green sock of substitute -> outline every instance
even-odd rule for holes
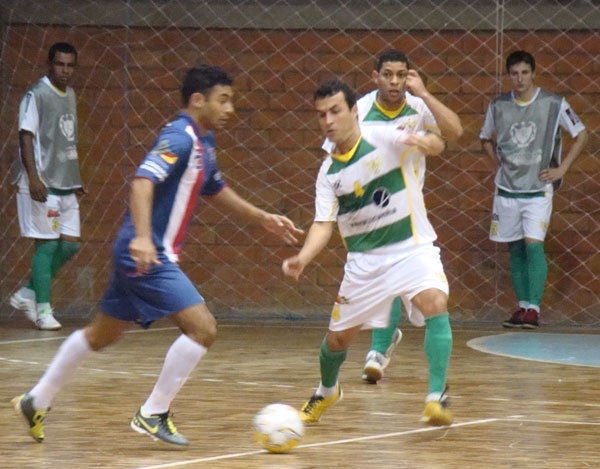
[[[528,300],[530,304],[536,305],[540,305],[544,290],[548,271],[543,242],[536,242],[534,243],[527,243],[526,249],[527,253],[527,267],[529,282],[529,296]]]
[[[51,279],[53,279],[64,264],[76,253],[80,246],[81,242],[73,242],[60,239],[59,238],[57,248],[52,257],[51,266]],[[34,290],[33,275],[25,287]]]
[[[391,309],[389,326],[384,329],[374,329],[372,332],[372,339],[371,350],[375,350],[383,354],[385,354],[392,341],[392,337],[400,319],[401,311],[401,300],[399,297],[394,299]]]
[[[32,275],[28,288],[32,288],[35,292],[37,303],[48,303],[50,300],[50,288],[52,276],[52,262],[54,255],[58,248],[59,240],[36,240],[36,246],[31,265]]]
[[[336,385],[338,376],[339,370],[346,357],[347,351],[346,350],[338,351],[330,351],[327,345],[327,337],[326,335],[321,345],[319,357],[320,361],[321,379],[321,383],[326,387],[332,387]]]
[[[510,256],[510,272],[512,284],[519,303],[528,303],[530,295],[529,284],[530,286],[528,267],[528,253],[526,248],[526,244],[524,240],[518,240],[520,241],[510,242],[508,244]]]
[[[445,313],[431,317],[425,319],[426,327],[424,347],[429,366],[429,393],[438,392],[440,393],[444,391],[445,387],[447,372],[452,346],[452,333],[449,321],[449,313]]]

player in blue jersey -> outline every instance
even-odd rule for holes
[[[296,242],[295,236],[302,233],[288,218],[266,212],[245,201],[226,185],[217,166],[213,130],[222,128],[234,112],[232,79],[220,68],[209,65],[200,65],[187,71],[181,89],[183,108],[177,119],[165,126],[137,171],[131,187],[129,211],[114,243],[111,279],[101,303],[101,310],[88,326],[71,334],[62,345],[39,382],[28,392],[13,399],[13,405],[29,424],[31,436],[40,443],[44,437],[43,421],[55,395],[70,379],[86,358],[118,340],[133,321],[147,328],[154,320],[169,316],[182,331],[167,353],[162,370],[151,394],[131,421],[131,427],[136,431],[175,445],[189,445],[188,440],[178,432],[169,415],[170,404],[193,369],[213,342],[216,335],[216,322],[195,287],[177,265],[179,250],[185,228],[199,195],[208,196],[218,207],[259,225],[290,243]]]

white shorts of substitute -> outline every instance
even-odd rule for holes
[[[80,237],[80,227],[79,206],[77,198],[75,194],[59,196],[58,195],[48,194],[46,202],[39,202],[32,200],[28,193],[23,193],[17,192],[17,201],[18,217],[21,234],[24,237],[40,239],[58,239],[61,234],[76,237]]]
[[[397,296],[401,297],[408,318],[415,326],[423,326],[425,323],[423,314],[411,301],[417,294],[427,289],[436,288],[448,295],[449,288],[440,258],[440,249],[432,244],[427,244],[403,250],[393,254],[349,253],[345,268],[345,274],[330,318],[329,330],[340,331],[362,325],[361,329],[382,328],[388,327],[392,302]]]
[[[546,195],[542,197],[520,198],[513,198],[501,196],[496,193],[494,197],[492,220],[490,230],[490,240],[498,242],[511,242],[526,238],[544,241],[549,226],[552,210],[552,191],[546,191]]]

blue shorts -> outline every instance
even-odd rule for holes
[[[136,322],[146,329],[156,320],[165,317],[199,303],[205,303],[203,298],[189,279],[176,264],[170,262],[160,265],[153,265],[149,273],[142,275],[138,275],[134,272],[121,270],[118,266],[111,272],[110,282],[105,292],[100,305],[102,312],[117,319]]]

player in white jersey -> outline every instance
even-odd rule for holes
[[[451,142],[457,141],[463,132],[459,117],[427,90],[419,73],[410,67],[408,59],[405,54],[392,48],[378,57],[371,77],[377,88],[357,101],[359,123],[363,137],[377,146],[377,139],[371,136],[372,130],[385,129],[401,129],[409,133],[424,131],[436,133]],[[363,366],[362,379],[372,384],[383,378],[385,368],[389,365],[393,351],[401,339],[402,333],[398,327],[401,311],[401,299],[396,299],[392,305],[389,325],[382,329],[373,329],[371,346]],[[415,169],[423,187],[425,175],[425,156],[417,162]]]
[[[11,296],[10,302],[12,306],[25,312],[28,318],[41,330],[58,330],[62,325],[55,319],[50,303],[50,292],[51,280],[79,248],[80,226],[78,196],[84,193],[81,180],[77,152],[77,122],[75,94],[69,83],[77,62],[77,50],[69,43],[56,43],[50,49],[48,55],[48,74],[31,87],[21,101],[19,112],[19,149],[22,166],[17,182],[18,186],[17,203],[19,224],[22,236],[35,240],[35,250],[31,266],[31,276],[29,282]]]
[[[543,244],[550,221],[554,187],[558,187],[562,178],[587,143],[587,130],[564,98],[539,88],[534,83],[535,61],[533,56],[525,51],[516,51],[507,56],[506,67],[512,82],[512,91],[501,95],[490,104],[480,133],[483,149],[498,165],[490,235],[490,240],[508,243],[512,284],[518,301],[518,309],[502,324],[507,328],[536,329],[539,324],[540,305],[544,290],[547,274],[547,265]],[[575,140],[565,158],[561,159],[561,129],[567,131]]]
[[[304,244],[298,254],[285,260],[282,267],[285,274],[297,280],[311,260],[326,246],[337,223],[348,251],[344,277],[332,313],[328,332],[320,348],[321,381],[313,396],[303,405],[299,415],[307,423],[318,421],[322,412],[341,398],[342,394],[338,381],[338,372],[346,356],[347,349],[361,329],[386,327],[390,321],[390,310],[394,298],[401,297],[412,323],[419,326],[426,325],[425,349],[429,365],[429,386],[423,420],[432,425],[448,425],[453,421],[445,396],[445,381],[452,344],[452,336],[447,309],[448,287],[437,247],[432,244],[437,236],[427,218],[417,167],[423,156],[440,154],[446,145],[436,133],[409,133],[399,130],[381,129],[370,134],[378,143],[377,147],[362,137],[357,117],[358,113],[353,91],[342,82],[335,80],[322,85],[314,94],[321,130],[335,146],[321,166],[316,187],[316,215]]]

